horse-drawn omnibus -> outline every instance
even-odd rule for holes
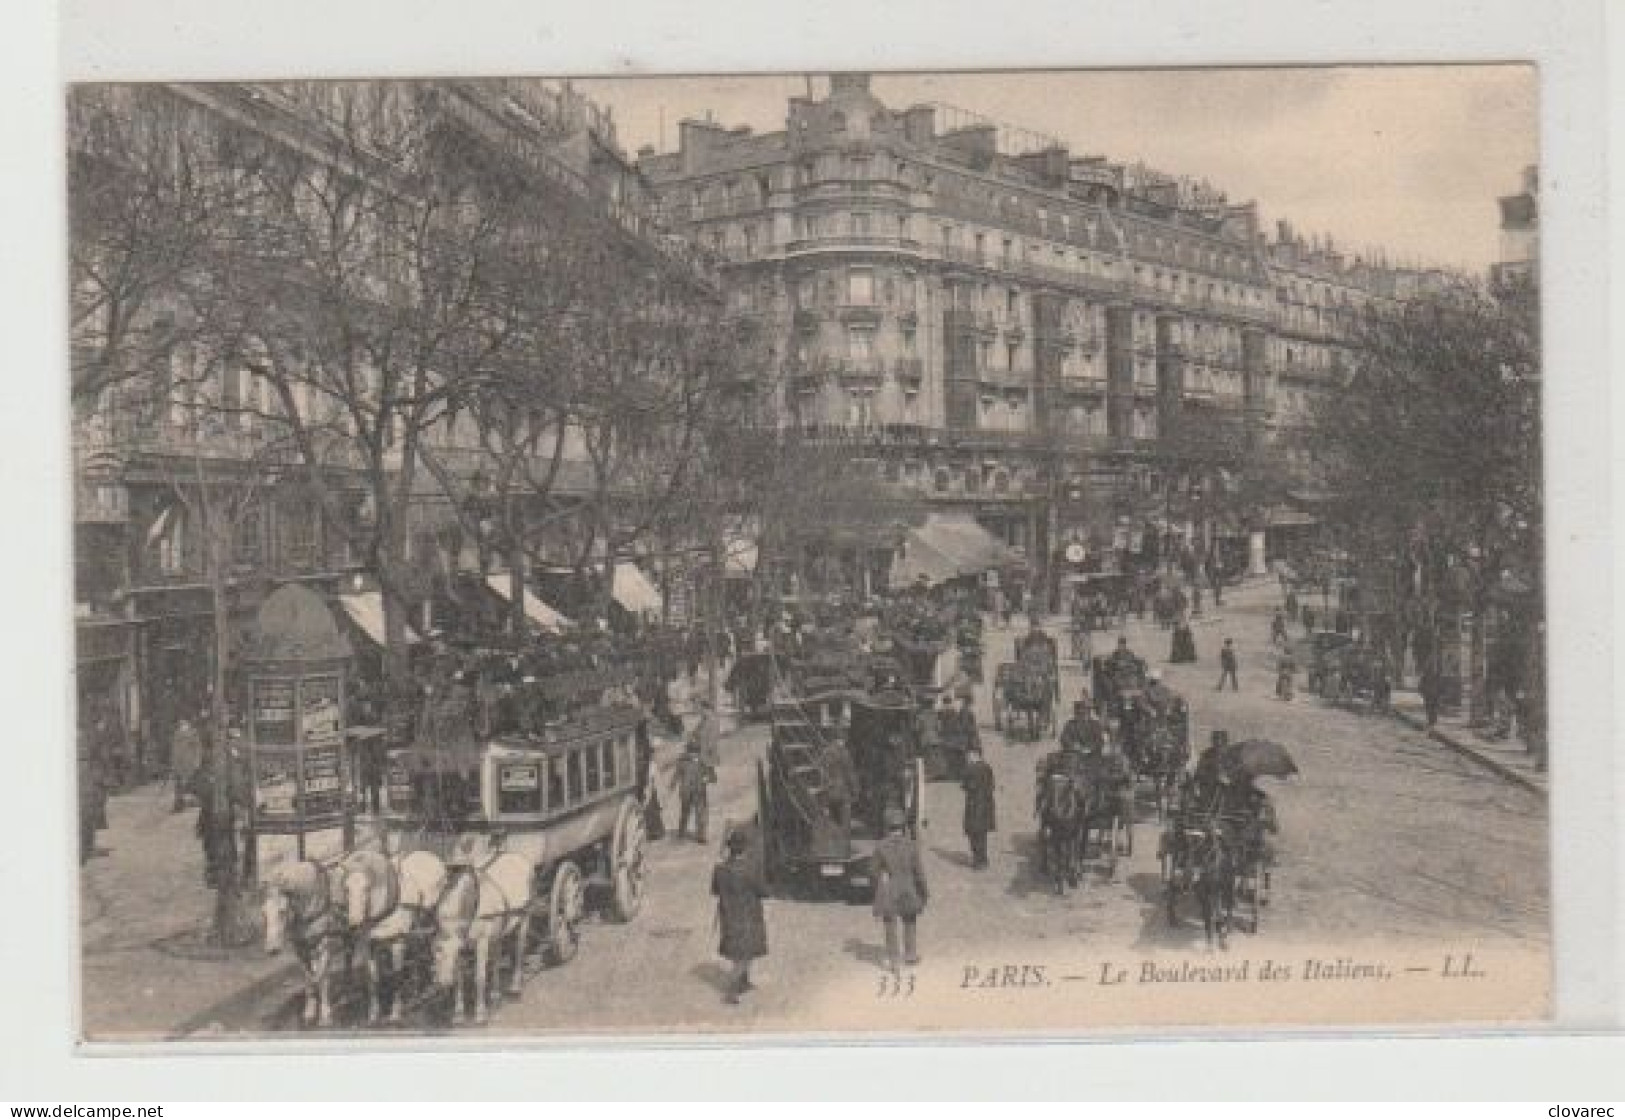
[[[582,920],[595,908],[620,921],[630,921],[640,910],[645,891],[644,824],[639,798],[634,733],[642,713],[628,702],[592,702],[528,734],[514,731],[482,740],[460,724],[455,711],[436,719],[432,712],[415,744],[389,753],[382,827],[387,852],[394,855],[427,849],[451,866],[478,866],[505,852],[517,855],[531,865],[531,893],[527,903],[549,961],[561,965],[576,956]],[[586,673],[571,679],[541,683],[560,698],[602,694],[614,674]]]

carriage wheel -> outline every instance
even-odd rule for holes
[[[622,815],[622,821],[616,832],[611,854],[612,896],[610,911],[614,920],[623,923],[630,922],[640,911],[644,901],[647,883],[647,870],[645,860],[646,831],[642,815],[635,803],[629,803]]]
[[[561,863],[555,874],[548,907],[548,960],[552,965],[563,965],[575,957],[579,948],[580,936],[579,928],[585,909],[584,883],[580,871],[573,862],[567,860]]]

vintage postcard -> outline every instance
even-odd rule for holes
[[[66,89],[70,254],[82,1038],[99,1043],[232,1037],[864,1035],[1537,1024],[1551,1019],[1537,73],[1531,65],[89,84]]]

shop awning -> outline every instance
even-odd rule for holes
[[[629,562],[616,563],[613,575],[612,594],[615,601],[628,611],[637,614],[646,612],[657,613],[661,610],[662,598],[659,592],[637,566]]]
[[[923,524],[908,530],[901,556],[893,566],[891,581],[893,586],[906,586],[916,582],[922,574],[931,583],[968,575],[978,575],[992,568],[1019,561],[1019,556],[968,515],[930,514]]]
[[[552,633],[560,633],[571,626],[569,619],[526,588],[523,593],[525,616],[542,629]],[[487,577],[487,585],[505,600],[510,600],[512,576],[507,573],[496,573]]]
[[[898,588],[912,586],[923,577],[927,583],[935,584],[947,581],[963,574],[953,559],[910,531],[898,558],[894,561],[890,574],[891,587]]]
[[[386,646],[386,629],[382,593],[378,591],[369,591],[338,595],[339,605],[366,637],[381,649]],[[414,644],[421,640],[419,636],[409,624],[406,629],[407,641]]]

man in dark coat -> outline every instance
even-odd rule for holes
[[[961,695],[958,709],[950,707],[945,697],[943,713],[940,718],[940,735],[945,747],[951,751],[962,753],[968,759],[970,750],[980,748],[979,732],[972,706],[972,698],[967,695]]]
[[[962,786],[965,796],[963,827],[969,842],[974,870],[988,868],[987,839],[989,833],[996,830],[995,781],[993,770],[984,759],[978,746],[973,744],[967,748],[965,771],[962,778]]]
[[[825,802],[831,816],[844,831],[850,828],[852,803],[859,786],[855,767],[847,747],[837,738],[832,736],[825,739],[819,747],[818,760],[826,779]]]
[[[383,789],[386,765],[384,736],[380,733],[369,735],[358,742],[356,751],[361,791],[361,808],[375,815],[381,813]]]
[[[706,844],[709,812],[708,805],[708,787],[715,777],[715,771],[702,758],[699,743],[691,741],[676,766],[676,781],[680,804],[677,838],[686,840],[690,821],[694,821],[697,843]]]
[[[663,810],[656,786],[654,767],[654,752],[649,727],[649,714],[646,709],[634,730],[635,758],[635,776],[637,795],[643,807],[646,836],[653,841],[663,839],[666,832],[663,819]]]
[[[106,810],[107,798],[103,764],[93,748],[86,744],[81,744],[78,756],[78,815],[80,846],[80,862],[84,863],[96,853],[95,839],[97,831],[107,827]]]
[[[1419,688],[1423,702],[1427,728],[1432,728],[1438,720],[1443,694],[1443,676],[1438,657],[1434,655],[1427,658],[1420,673]]]
[[[1074,714],[1063,727],[1060,738],[1061,749],[1072,749],[1085,753],[1100,749],[1104,736],[1104,729],[1087,700],[1077,700],[1074,705]]]
[[[1140,660],[1128,646],[1127,636],[1120,636],[1115,650],[1107,659],[1107,666],[1114,679],[1119,679],[1138,670]]]
[[[718,953],[733,965],[724,998],[728,1004],[737,1004],[742,995],[753,988],[749,975],[750,964],[755,960],[766,955],[768,950],[763,899],[768,892],[765,885],[745,859],[749,841],[742,832],[735,830],[727,838],[727,858],[714,868],[710,891],[717,900],[717,917],[720,934]]]
[[[1238,659],[1233,644],[1233,639],[1225,638],[1220,656],[1221,664],[1221,676],[1215,690],[1221,691],[1227,679],[1232,686],[1232,691],[1239,691],[1239,685],[1237,677]]]
[[[919,964],[916,928],[918,918],[928,904],[928,887],[922,861],[915,842],[906,830],[906,816],[900,808],[886,809],[883,822],[885,835],[876,848],[872,858],[875,877],[874,914],[883,924],[889,968],[894,974],[899,968],[899,925],[901,925],[901,964]]]

